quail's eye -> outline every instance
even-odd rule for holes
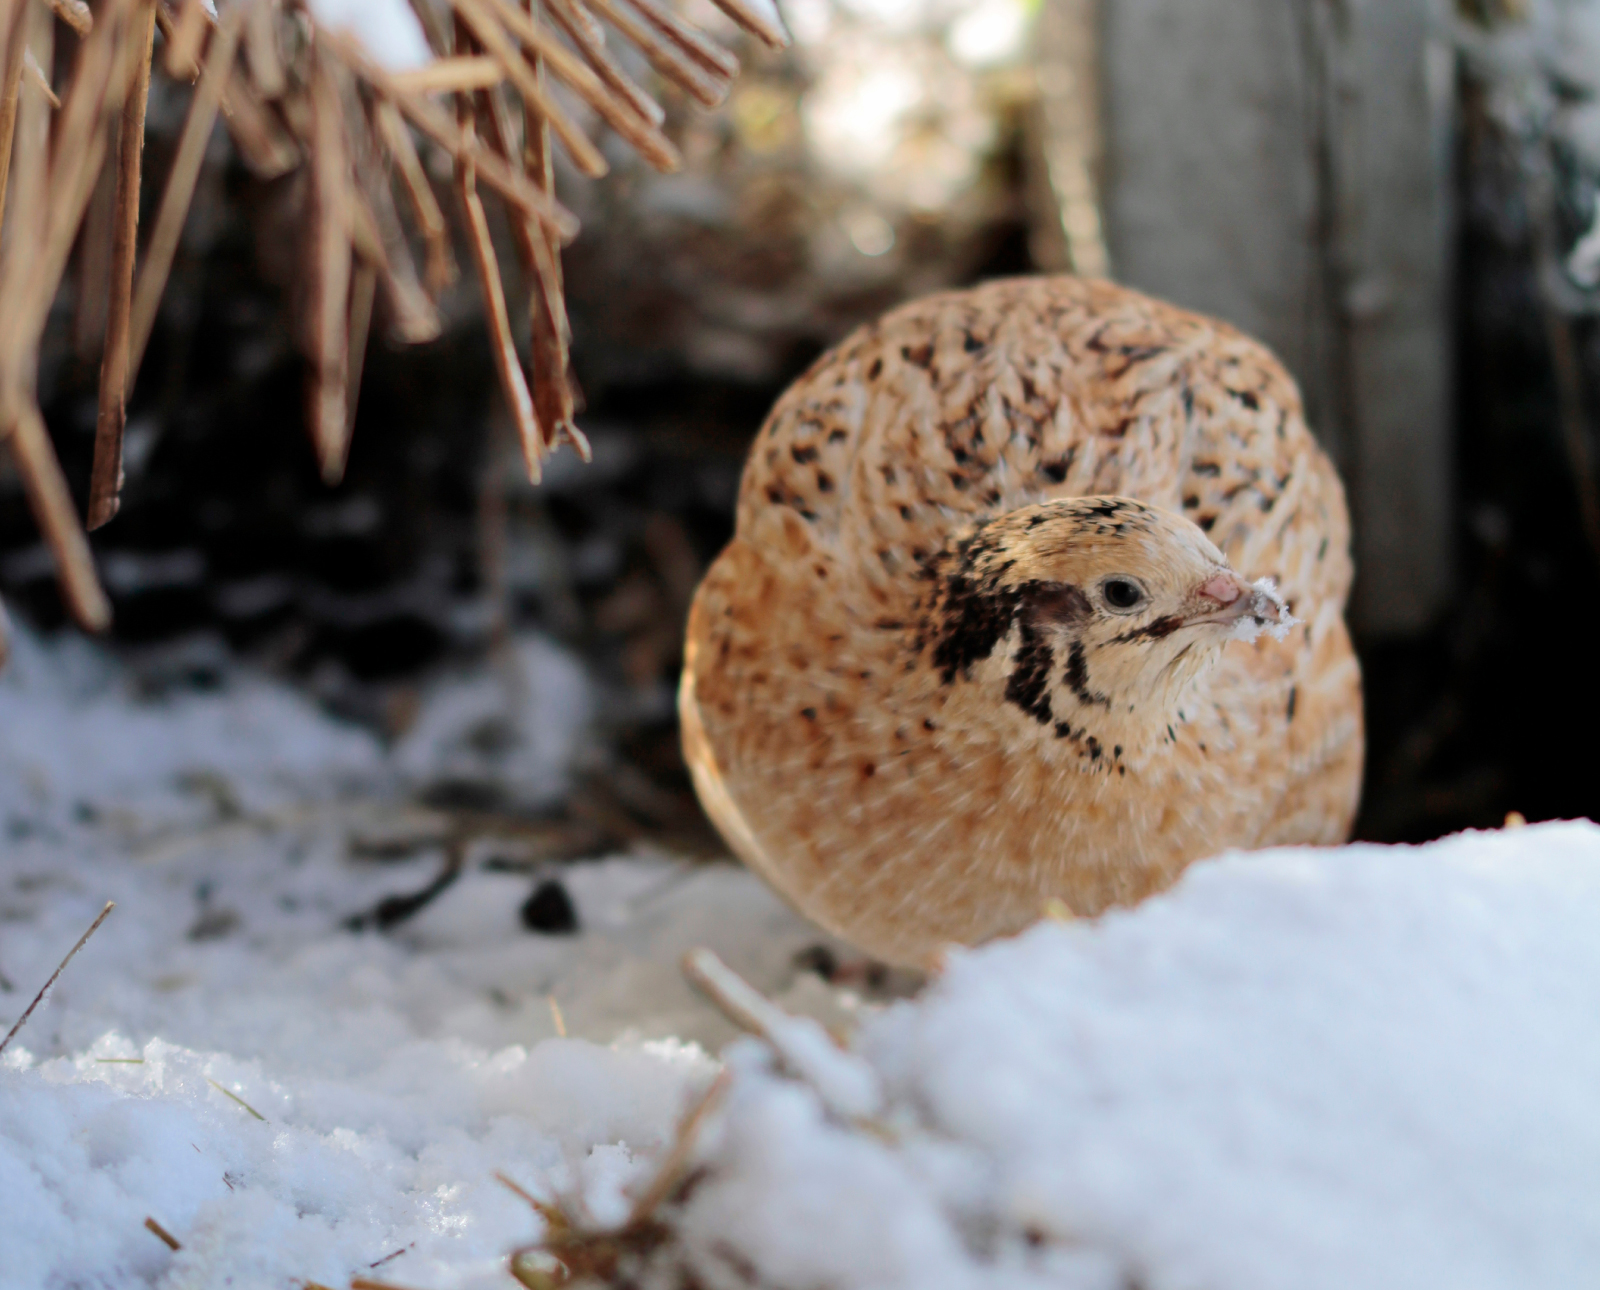
[[[1136,608],[1145,600],[1145,592],[1138,584],[1128,579],[1113,578],[1106,581],[1102,587],[1102,594],[1108,606],[1115,610],[1124,611]]]

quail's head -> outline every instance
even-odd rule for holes
[[[1295,620],[1271,584],[1265,579],[1252,583],[1230,568],[1224,556],[1197,526],[1181,516],[1123,497],[1079,497],[1020,508],[962,531],[927,568],[936,584],[934,629],[928,640],[934,665],[950,680],[996,653],[996,648],[1016,631],[1015,646],[1005,664],[1006,699],[1043,723],[1060,714],[1060,701],[1052,707],[1051,696],[1065,690],[1077,705],[1154,719],[1213,663],[1230,638],[1250,639],[1264,629],[1281,636]]]

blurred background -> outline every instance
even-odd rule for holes
[[[558,173],[560,194],[584,225],[564,259],[591,466],[564,450],[530,488],[500,398],[470,273],[447,296],[442,339],[402,350],[373,330],[345,482],[324,488],[302,425],[302,369],[290,323],[297,273],[291,217],[303,171],[269,183],[250,176],[218,127],[130,412],[124,509],[92,542],[116,610],[112,638],[148,691],[221,684],[239,659],[292,679],[330,709],[401,742],[442,677],[487,669],[524,705],[516,642],[542,634],[583,660],[596,706],[565,813],[575,852],[642,835],[714,851],[678,754],[673,700],[685,609],[700,573],[726,540],[744,451],[777,393],[827,345],[901,299],[994,276],[1064,270],[1109,277],[1229,320],[1271,344],[1301,382],[1313,427],[1348,481],[1359,577],[1351,615],[1366,674],[1370,752],[1360,837],[1414,841],[1506,818],[1600,817],[1592,733],[1600,724],[1600,324],[1600,0],[780,0],[794,47],[775,54],[740,36],[708,3],[679,6],[739,53],[745,67],[725,108],[710,113],[657,85],[685,169],[661,177],[620,146],[603,181]],[[49,325],[39,392],[60,457],[74,482],[89,476],[103,317],[77,303],[103,291],[104,267],[81,255]],[[68,631],[44,548],[9,464],[0,464],[0,597],[38,629]],[[190,92],[158,77],[149,110],[147,174],[165,174]],[[511,810],[520,794],[506,777],[439,774],[436,801]],[[492,764],[518,725],[489,709],[456,734],[468,759]],[[448,163],[435,156],[440,201],[450,204]]]

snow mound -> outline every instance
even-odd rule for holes
[[[1091,923],[1043,924],[1013,941],[953,956],[927,994],[866,1024],[855,1047],[882,1079],[891,1107],[867,1127],[830,1117],[814,1090],[781,1075],[767,1050],[747,1041],[728,1056],[737,1073],[724,1110],[701,1143],[706,1175],[675,1215],[679,1246],[708,1286],[736,1285],[741,1266],[761,1285],[867,1287],[1254,1287],[1589,1286],[1600,1264],[1600,936],[1600,827],[1565,824],[1456,837],[1427,847],[1273,851],[1197,864],[1171,893]]]

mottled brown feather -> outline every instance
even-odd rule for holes
[[[884,959],[919,963],[947,942],[974,942],[1030,924],[1053,895],[1083,915],[1136,900],[1170,883],[1188,862],[1228,848],[1343,841],[1355,811],[1363,751],[1359,674],[1342,617],[1352,574],[1344,490],[1305,424],[1296,385],[1267,349],[1227,326],[1105,282],[1060,277],[1010,280],[914,302],[859,330],[823,357],[781,397],[755,441],[741,485],[736,536],[708,573],[692,605],[681,701],[685,751],[704,805],[735,851],[819,923]],[[1160,721],[1087,707],[1016,611],[988,654],[952,671],[934,640],[951,611],[945,574],[973,526],[1040,503],[1097,494],[1129,497],[1194,520],[1243,578],[1273,577],[1300,623],[1287,638],[1218,644],[1213,664]],[[1198,560],[1217,558],[1192,527],[1152,511],[1147,521]]]

